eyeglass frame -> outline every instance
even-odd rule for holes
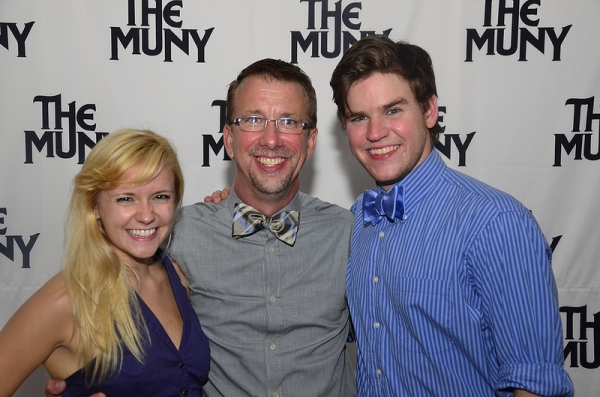
[[[264,131],[267,127],[269,122],[275,122],[275,127],[279,132],[290,135],[300,135],[306,129],[310,128],[308,123],[292,118],[287,117],[283,117],[275,119],[268,119],[264,117],[260,116],[245,116],[234,119],[231,124],[237,125],[242,131],[247,132],[260,132]],[[262,129],[254,131],[250,130],[243,130],[240,124],[243,119],[250,119],[248,118],[263,119],[264,123]],[[291,120],[299,123],[303,127],[297,132],[282,131],[279,127],[279,122],[283,120]]]

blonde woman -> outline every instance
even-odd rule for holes
[[[62,396],[85,396],[100,391],[111,397],[128,396],[164,396],[175,395],[200,396],[208,375],[209,353],[208,341],[189,302],[185,280],[180,270],[159,247],[170,234],[176,210],[181,203],[184,185],[181,170],[174,150],[167,140],[151,131],[121,130],[109,135],[99,142],[91,152],[74,180],[73,192],[67,215],[67,246],[63,270],[49,281],[20,308],[0,333],[0,396],[10,396],[33,370],[42,363],[53,379],[66,379],[67,387]]]

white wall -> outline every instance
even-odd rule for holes
[[[0,325],[61,266],[63,222],[72,177],[80,167],[79,160],[89,149],[57,156],[61,133],[64,153],[72,147],[67,137],[96,139],[96,134],[126,127],[150,128],[171,138],[179,149],[187,183],[185,203],[200,201],[204,195],[232,183],[233,165],[223,161],[223,150],[204,158],[205,138],[221,139],[221,108],[214,101],[224,101],[227,84],[248,64],[265,56],[297,62],[312,78],[320,98],[318,151],[302,172],[302,190],[346,207],[372,182],[349,154],[343,132],[337,126],[328,81],[345,47],[344,37],[360,38],[361,32],[388,32],[391,38],[407,40],[428,50],[434,60],[445,132],[441,143],[450,142],[445,157],[449,165],[514,195],[535,213],[549,242],[555,242],[553,267],[558,285],[568,353],[566,365],[575,383],[578,396],[594,396],[600,388],[600,339],[600,316],[600,279],[599,264],[600,130],[600,23],[600,2],[595,0],[559,1],[467,0],[463,1],[383,0],[356,1],[294,0],[160,1],[167,12],[158,16],[161,47],[153,55],[140,43],[139,53],[115,39],[115,32],[142,38],[141,32],[150,30],[150,49],[156,48],[157,16],[151,13],[148,26],[142,26],[142,1],[2,0],[0,7]],[[44,373],[38,370],[19,395],[43,394]],[[165,41],[167,36],[189,37],[189,53]],[[499,15],[500,3],[522,8],[517,12]],[[298,41],[317,39],[304,50]],[[50,138],[37,149],[33,141]],[[323,25],[323,8],[331,12]],[[482,49],[474,38],[483,37]],[[497,42],[503,31],[506,43]],[[516,34],[514,48],[509,39]]]

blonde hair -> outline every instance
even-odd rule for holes
[[[118,186],[125,172],[133,167],[139,167],[139,171],[132,182],[142,184],[154,178],[165,168],[170,168],[175,176],[175,203],[178,208],[182,200],[184,185],[182,173],[175,150],[167,140],[151,131],[143,130],[124,129],[112,133],[103,139],[91,150],[80,171],[74,178],[72,195],[67,212],[65,225],[67,245],[63,272],[75,319],[76,329],[80,338],[80,351],[87,377],[93,381],[101,382],[120,367],[124,346],[140,361],[144,361],[144,345],[149,342],[147,328],[134,291],[128,281],[128,270],[119,259],[111,242],[106,238],[101,225],[94,213],[98,195],[103,190],[109,190]]]

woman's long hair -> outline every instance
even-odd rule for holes
[[[154,178],[165,168],[170,168],[175,176],[175,206],[180,207],[184,185],[181,169],[175,151],[167,140],[151,131],[126,129],[114,132],[104,138],[93,148],[73,182],[73,192],[66,216],[65,228],[67,245],[63,272],[74,315],[76,328],[80,341],[79,346],[86,376],[93,382],[101,382],[120,367],[123,348],[127,348],[140,362],[144,361],[145,344],[148,340],[148,332],[134,291],[128,281],[128,271],[117,255],[113,246],[104,233],[101,223],[94,214],[98,194],[103,190],[111,190],[118,186],[125,172],[134,167],[140,167],[133,183],[142,184]]]

